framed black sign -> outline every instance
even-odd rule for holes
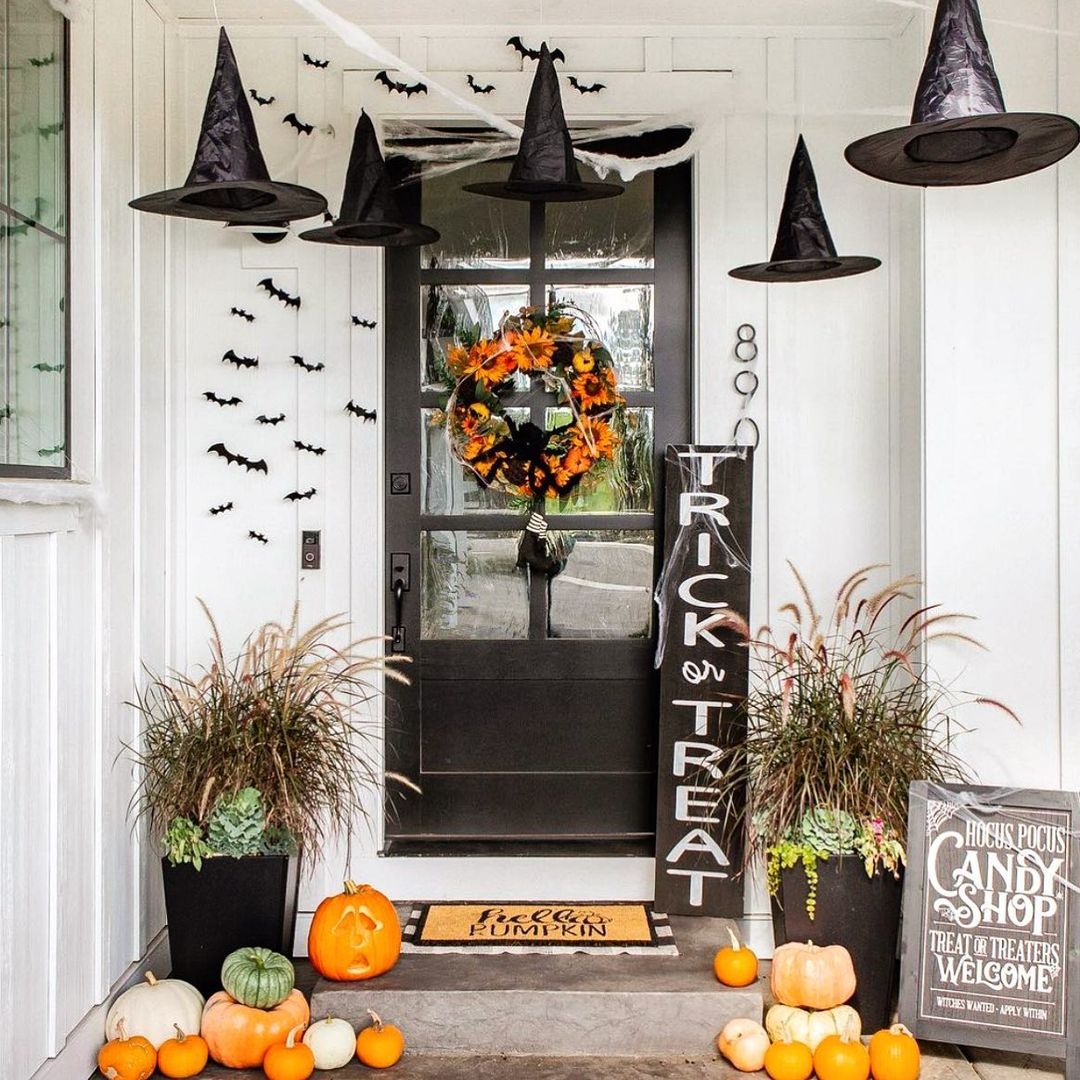
[[[961,1044],[1066,1058],[1068,1080],[1080,1080],[1080,796],[1076,793],[917,783],[911,787],[907,870],[905,875],[900,1008],[900,1019],[919,1037]]]
[[[744,446],[668,446],[665,461],[665,559],[658,590],[659,632],[656,663],[660,670],[660,707],[655,908],[669,914],[738,917],[743,913],[743,883],[737,875],[742,858],[742,818],[746,793],[738,793],[721,804],[713,790],[725,752],[744,741],[748,664],[747,642],[729,625],[732,614],[746,620],[749,612],[752,474],[753,450]]]

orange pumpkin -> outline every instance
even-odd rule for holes
[[[873,1034],[869,1044],[870,1069],[875,1080],[917,1080],[921,1066],[921,1053],[916,1039],[904,1025],[897,1024]]]
[[[379,1015],[369,1009],[369,1014],[372,1019],[372,1025],[361,1030],[357,1038],[357,1056],[361,1063],[371,1068],[378,1069],[390,1068],[400,1060],[405,1048],[405,1042],[402,1032],[394,1025],[384,1024]]]
[[[780,1041],[771,1044],[764,1055],[764,1068],[771,1080],[809,1080],[814,1068],[813,1055],[808,1046],[802,1043],[791,1041]]]
[[[722,984],[732,987],[745,987],[756,981],[758,972],[758,958],[752,950],[740,944],[731,926],[727,928],[731,944],[723,947],[715,954],[713,965],[715,976]]]
[[[162,1043],[158,1050],[157,1067],[162,1074],[172,1080],[197,1076],[207,1064],[209,1051],[205,1040],[196,1034],[188,1035],[178,1025],[174,1025],[177,1036]]]
[[[302,1042],[296,1042],[296,1036],[304,1030],[305,1024],[299,1024],[290,1031],[284,1043],[274,1045],[267,1051],[263,1063],[263,1070],[268,1080],[308,1080],[315,1070],[315,1059],[313,1051]]]
[[[118,1037],[106,1043],[99,1052],[97,1059],[99,1069],[108,1080],[147,1080],[154,1072],[157,1062],[157,1055],[152,1042],[141,1036],[127,1037],[122,1020],[118,1025]]]
[[[813,1055],[814,1070],[820,1080],[868,1080],[870,1073],[870,1062],[868,1050],[860,1041],[847,1039],[838,1035],[831,1035],[824,1038]]]
[[[343,893],[324,899],[318,906],[309,930],[308,951],[312,965],[325,978],[336,981],[349,981],[369,979],[389,971],[397,963],[401,946],[401,927],[395,907],[387,897],[373,887],[346,881]]]
[[[855,992],[856,978],[850,954],[843,946],[836,945],[821,947],[808,943],[788,943],[777,948],[774,952],[770,977],[770,984],[774,998],[782,1004],[812,1009],[831,1009],[846,1002]]]
[[[287,998],[272,1009],[264,1010],[243,1005],[223,991],[216,993],[207,1001],[202,1017],[202,1035],[208,1046],[210,1056],[217,1062],[231,1068],[256,1068],[261,1066],[268,1050],[274,1045],[285,1041],[290,1031],[298,1025],[306,1025],[310,1017],[309,1007],[302,993],[294,989]]]

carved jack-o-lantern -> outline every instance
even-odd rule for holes
[[[324,899],[317,908],[309,931],[308,950],[311,963],[323,977],[337,981],[351,981],[371,978],[389,971],[398,960],[401,946],[401,927],[395,908],[386,896],[370,886],[345,881],[343,893]]]

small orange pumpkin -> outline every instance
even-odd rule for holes
[[[258,1068],[271,1047],[286,1040],[289,1032],[298,1025],[306,1025],[310,1018],[310,1010],[302,993],[295,988],[287,998],[272,1009],[264,1010],[244,1005],[236,1001],[223,991],[218,992],[207,1001],[202,1017],[202,1033],[214,1061],[231,1068]]]
[[[172,1080],[179,1080],[196,1076],[204,1069],[208,1061],[209,1051],[205,1040],[198,1034],[187,1035],[178,1025],[174,1025],[177,1034],[175,1038],[169,1039],[162,1043],[158,1050],[157,1067],[162,1074]]]
[[[812,1009],[831,1009],[846,1002],[856,991],[856,978],[851,957],[847,949],[839,945],[820,947],[808,943],[787,943],[775,949],[770,976],[770,985],[775,999],[782,1004]]]
[[[299,1024],[290,1031],[284,1043],[274,1045],[267,1051],[263,1063],[263,1071],[268,1080],[308,1080],[315,1070],[315,1059],[313,1051],[305,1043],[296,1041],[296,1036],[304,1030],[305,1024]]]
[[[869,1044],[870,1069],[875,1080],[917,1080],[921,1066],[921,1053],[916,1039],[904,1025],[897,1024],[873,1034]]]
[[[97,1059],[99,1069],[108,1080],[147,1080],[154,1072],[157,1062],[157,1055],[152,1043],[142,1036],[127,1037],[122,1020],[118,1025],[118,1037],[108,1042],[100,1049]]]
[[[403,1033],[393,1024],[384,1024],[379,1015],[373,1011],[367,1010],[372,1020],[372,1025],[360,1031],[357,1038],[357,1056],[361,1063],[371,1068],[378,1069],[390,1068],[400,1060],[406,1047]]]
[[[343,893],[325,898],[318,906],[309,929],[308,950],[310,962],[323,977],[336,981],[351,981],[369,979],[389,971],[397,963],[401,946],[401,927],[395,907],[387,897],[369,885],[359,885],[346,880]]]
[[[820,1080],[868,1080],[870,1073],[870,1062],[868,1050],[860,1041],[847,1039],[838,1035],[831,1035],[822,1040],[813,1056],[814,1070]]]
[[[716,978],[723,984],[732,987],[745,987],[756,981],[758,972],[758,958],[752,950],[740,944],[732,928],[729,925],[727,929],[731,944],[721,948],[714,957],[713,967]]]
[[[775,1042],[770,1045],[764,1056],[764,1068],[771,1080],[809,1080],[814,1068],[813,1054],[805,1044],[788,1040]]]

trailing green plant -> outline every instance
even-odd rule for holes
[[[376,753],[379,735],[369,708],[380,692],[378,677],[408,682],[396,666],[409,658],[381,655],[381,638],[333,645],[347,624],[340,616],[327,619],[301,633],[295,612],[288,626],[271,621],[249,637],[235,658],[227,658],[216,624],[203,604],[211,628],[209,664],[192,674],[152,675],[132,704],[143,720],[140,740],[125,748],[141,772],[131,811],[147,821],[171,861],[200,863],[211,854],[291,853],[301,848],[316,859],[329,835],[347,833],[359,818],[366,818],[367,792],[380,789],[384,778],[412,787],[407,778],[378,770]]]

